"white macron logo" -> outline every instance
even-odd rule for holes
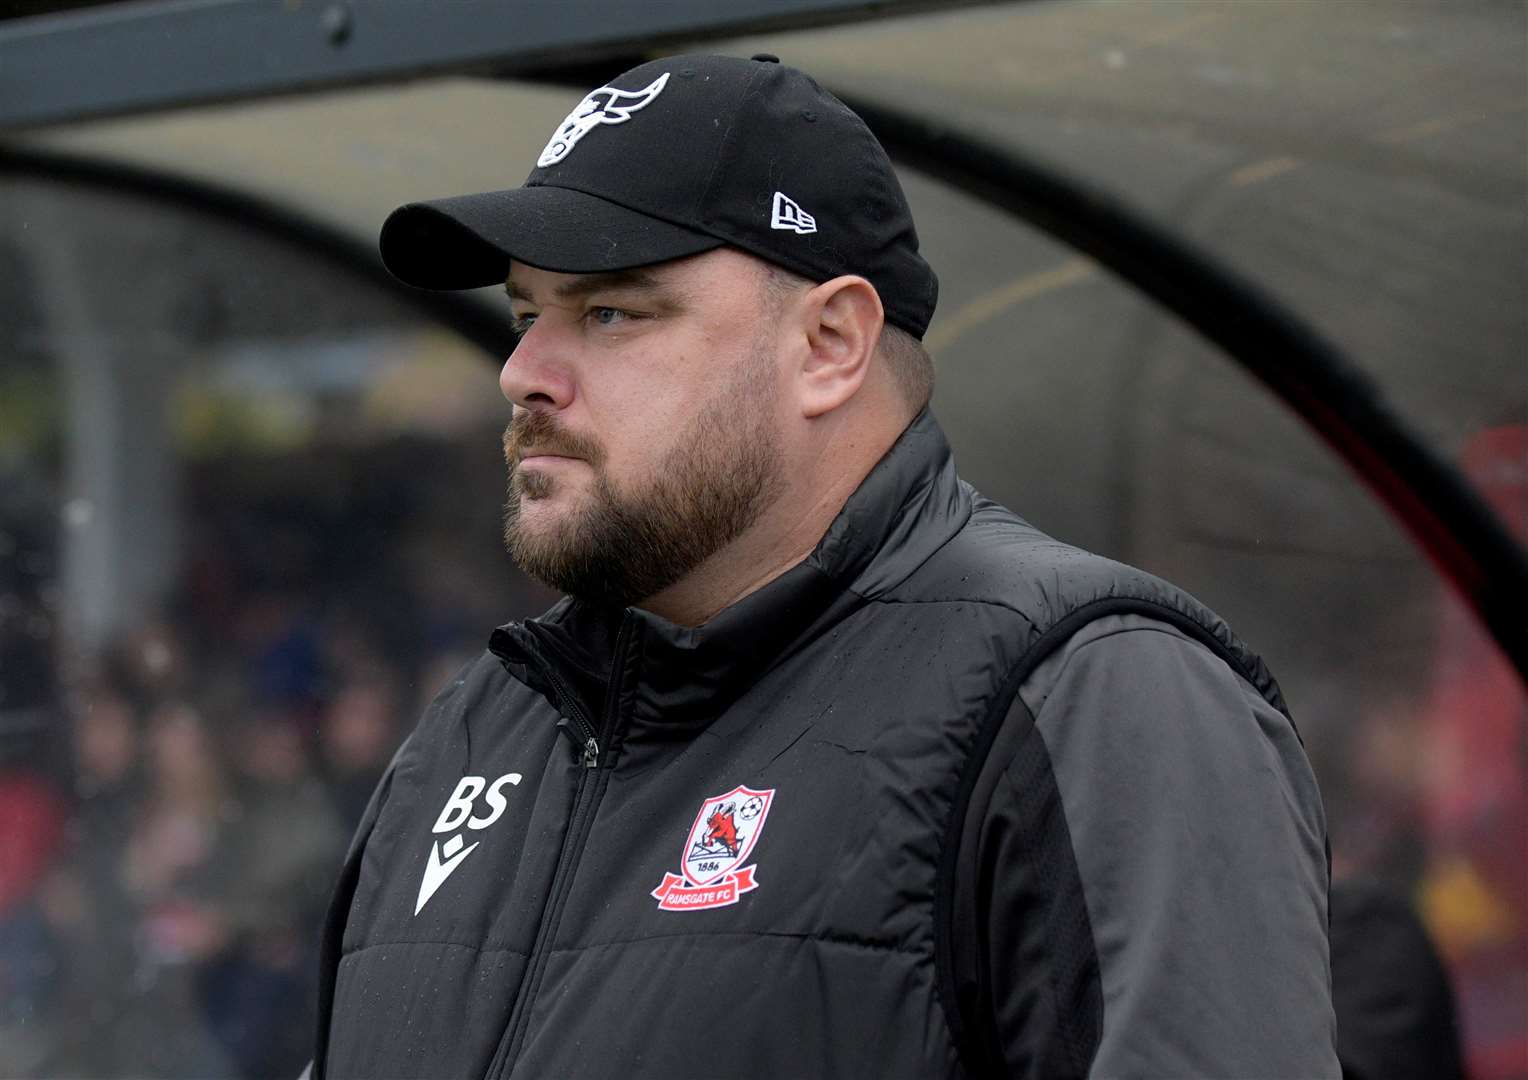
[[[815,218],[782,192],[776,191],[773,198],[771,229],[794,231],[799,234],[808,234],[817,232]]]
[[[546,145],[537,161],[537,167],[547,167],[561,162],[584,136],[601,124],[619,124],[631,119],[632,114],[650,104],[663,91],[670,74],[666,72],[641,91],[625,91],[606,86],[591,91],[565,118]]]
[[[456,832],[463,824],[474,830],[486,829],[502,815],[508,805],[502,789],[507,785],[518,785],[523,777],[518,772],[499,776],[490,786],[484,777],[463,776],[447,801],[432,830],[435,834]],[[476,841],[465,847],[464,835],[459,833],[442,844],[437,841],[433,843],[418,894],[415,916],[450,875],[480,843]],[[483,816],[473,816],[475,799],[484,793],[491,811]]]

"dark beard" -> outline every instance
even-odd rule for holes
[[[748,529],[781,491],[783,467],[767,407],[772,394],[767,364],[755,356],[730,386],[724,388],[693,421],[677,445],[661,458],[648,485],[626,496],[615,491],[599,464],[604,460],[597,447],[579,443],[597,474],[588,502],[549,530],[535,536],[520,527],[521,501],[547,495],[555,481],[541,473],[511,473],[503,534],[511,556],[526,574],[556,589],[583,600],[626,606],[652,597],[680,580]],[[550,418],[525,413],[528,426],[546,425]],[[512,448],[518,434],[512,429],[506,441]]]

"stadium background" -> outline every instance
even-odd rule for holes
[[[308,1056],[312,938],[331,875],[370,785],[434,688],[503,621],[539,612],[551,598],[516,574],[497,544],[505,406],[482,350],[371,278],[282,234],[175,195],[0,169],[0,1075],[289,1076]],[[1292,705],[1323,784],[1339,875],[1378,882],[1414,903],[1449,965],[1473,1076],[1528,1077],[1528,711],[1521,684],[1442,581],[1358,482],[1294,416],[1203,341],[1090,261],[923,175],[903,175],[943,297],[927,341],[940,369],[935,403],[968,480],[1053,533],[1177,580],[1220,611],[1268,658]],[[1527,14],[1519,4],[1143,2],[1002,4],[709,44],[722,52],[772,51],[836,88],[946,119],[1088,180],[1252,278],[1346,350],[1418,431],[1462,468],[1517,536],[1528,535]],[[3,147],[109,164],[246,194],[367,241],[388,209],[407,199],[517,184],[579,91],[512,80],[446,76],[10,133]]]

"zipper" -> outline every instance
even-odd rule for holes
[[[544,671],[558,700],[560,716],[557,727],[573,744],[575,761],[580,761],[587,770],[598,767],[601,750],[597,732],[578,699],[548,664]]]
[[[515,644],[515,649],[525,661],[532,663],[551,685],[553,703],[559,714],[557,728],[572,744],[575,761],[580,762],[587,768],[598,767],[601,750],[598,733],[579,699],[545,656],[533,638],[523,638]],[[505,664],[512,663],[509,649],[494,642],[489,646]]]
[[[575,745],[575,761],[583,764],[576,781],[572,813],[536,938],[526,965],[526,971],[507,1025],[486,1075],[487,1079],[506,1076],[519,1056],[529,1025],[530,1016],[574,874],[608,779],[608,770],[600,769],[602,733],[607,746],[619,718],[619,702],[632,619],[627,613],[616,639],[602,731],[597,731],[582,706],[547,663],[542,666],[554,690],[562,716],[557,726]]]

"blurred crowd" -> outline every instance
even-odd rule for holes
[[[132,540],[105,582],[69,572],[77,532],[99,527],[102,514],[74,513],[61,441],[0,450],[0,1077],[295,1077],[312,1054],[317,933],[349,839],[383,770],[439,685],[483,649],[492,626],[545,609],[551,597],[514,572],[499,537],[503,468],[498,410],[472,412],[442,433],[365,426],[350,396],[335,394],[313,438],[295,444],[181,454],[163,551]],[[156,559],[164,574],[141,604],[130,595],[131,579]],[[103,625],[81,625],[86,610],[108,612]]]
[[[11,768],[0,774],[5,857],[0,867],[0,1024],[0,1074],[294,1077],[311,1051],[316,937],[332,883],[355,823],[422,697],[468,654],[448,647],[424,657],[413,687],[400,683],[399,669],[343,620],[314,618],[295,597],[265,598],[236,629],[242,649],[199,650],[184,627],[157,621],[121,639],[69,695],[67,760],[55,769]]]

